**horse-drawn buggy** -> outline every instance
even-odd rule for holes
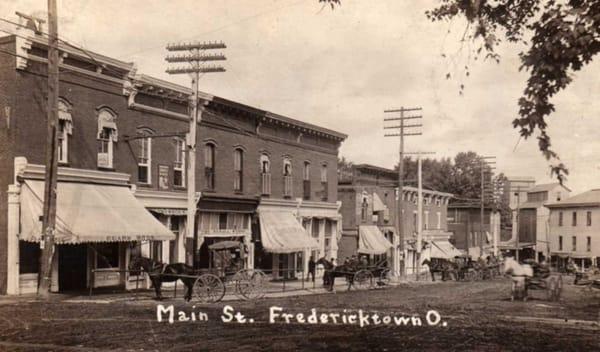
[[[596,267],[588,270],[584,272],[575,272],[574,285],[586,287],[585,288],[590,291],[594,289],[600,289],[600,269]]]
[[[130,273],[134,275],[145,272],[148,276],[155,290],[157,300],[162,299],[161,288],[163,282],[176,282],[180,280],[186,288],[185,300],[189,301],[195,298],[204,303],[212,303],[221,301],[227,292],[231,291],[241,299],[256,299],[264,296],[267,279],[264,273],[260,270],[243,268],[243,244],[237,241],[221,241],[209,246],[210,253],[209,268],[198,269],[183,263],[166,264],[150,258],[140,257],[132,258],[129,267]],[[226,254],[234,249],[240,248],[240,256],[233,259]],[[220,265],[213,267],[214,262],[220,263]]]
[[[388,285],[391,279],[391,272],[386,258],[372,265],[366,262],[352,261],[336,266],[325,258],[321,258],[315,263],[323,265],[325,269],[324,276],[324,286],[330,291],[332,291],[337,277],[344,277],[348,285],[348,291],[353,287],[357,289],[369,289],[377,287],[382,287]]]
[[[527,300],[529,290],[544,290],[548,300],[558,301],[561,295],[563,286],[563,279],[561,274],[552,272],[545,266],[531,261],[525,264],[520,264],[511,257],[506,257],[504,263],[504,273],[511,275],[512,280],[511,295],[511,300],[518,299]]]

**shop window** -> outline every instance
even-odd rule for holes
[[[312,237],[317,238],[319,238],[319,233],[320,221],[317,219],[313,219],[312,224]]]
[[[587,225],[587,226],[591,226],[592,224],[592,213],[591,211],[587,211],[586,215],[587,217],[586,221]]]
[[[152,132],[148,130],[141,130],[137,132],[139,136],[145,136],[142,138],[137,139],[137,149],[138,153],[137,157],[138,165],[138,183],[151,184],[151,155],[152,141],[150,136]]]
[[[290,159],[286,157],[283,161],[283,168],[284,190],[284,197],[289,198],[293,197],[292,196],[293,185],[292,170],[292,164]]]
[[[58,111],[59,119],[57,128],[58,146],[57,144],[58,160],[59,163],[68,163],[69,159],[69,136],[72,135],[72,125],[71,106],[64,100],[60,99],[58,105]]]
[[[119,268],[119,247],[118,243],[101,243],[94,246],[95,251],[96,255],[96,268],[100,269],[109,268]]]
[[[242,192],[243,188],[243,150],[239,148],[234,150],[234,191],[238,192]]]
[[[228,214],[226,213],[220,213],[219,216],[219,228],[220,230],[224,230],[228,228],[227,224],[228,218]]]
[[[212,191],[215,187],[215,149],[216,149],[215,145],[211,143],[206,143],[204,150],[204,155],[205,177],[205,188]]]
[[[171,232],[175,235],[175,240],[169,241],[169,263],[178,263],[178,248],[177,244],[180,238],[180,217],[172,216],[170,220],[170,228]]]
[[[186,147],[184,139],[180,138],[176,138],[174,143],[175,149],[175,158],[173,172],[173,182],[174,186],[181,187],[185,187],[185,178],[186,156]]]
[[[19,273],[22,274],[38,273],[40,265],[39,266],[40,251],[39,244],[30,242],[23,241],[19,241]]]
[[[311,196],[311,192],[310,171],[310,162],[306,161],[305,160],[303,167],[303,199],[306,200],[310,200]]]
[[[98,112],[98,133],[97,137],[98,141],[98,145],[97,166],[101,168],[113,168],[114,144],[118,140],[118,136],[116,122],[116,114],[107,108],[101,108]]]
[[[150,253],[151,259],[155,260],[156,261],[162,262],[162,241],[151,241],[150,244]]]
[[[558,241],[559,239],[558,245],[559,249],[557,250],[562,251],[563,249],[563,236],[559,236]]]

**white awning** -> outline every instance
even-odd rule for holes
[[[440,258],[451,259],[457,256],[462,256],[462,252],[461,252],[448,241],[431,241],[427,250],[428,254],[429,254],[429,258]]]
[[[290,211],[259,211],[261,235],[261,241],[265,251],[273,253],[289,253],[300,252],[309,249],[317,249],[319,246],[316,240],[309,236],[306,231]]]
[[[373,193],[373,212],[377,212],[386,210],[387,208],[386,206],[381,199],[377,194],[378,193]]]
[[[394,246],[389,242],[382,233],[377,226],[369,225],[364,225],[359,227],[359,241],[358,252],[368,254],[381,254],[385,253]]]
[[[186,209],[174,208],[148,208],[149,211],[159,214],[169,216],[186,216],[187,212],[187,210]]]
[[[70,244],[92,242],[117,242],[151,240],[175,240],[175,235],[148,212],[127,187],[117,186],[59,182],[57,189],[57,206],[55,242],[59,244]],[[26,180],[21,189],[21,229],[20,238],[25,241],[38,242],[41,238],[41,217],[43,210],[44,181]]]

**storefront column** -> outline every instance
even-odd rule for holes
[[[254,245],[251,241],[251,235],[247,235],[243,237],[243,242],[248,252],[244,255],[248,256],[246,258],[246,268],[249,269],[253,269],[254,267]]]
[[[330,236],[331,236],[330,241],[330,253],[328,253],[328,257],[331,258],[335,258],[337,261],[338,243],[337,244],[338,236],[338,232],[339,230],[338,225],[339,221],[335,221],[335,225],[334,227],[332,223],[331,229],[332,229]],[[333,220],[328,220],[331,221]]]
[[[325,256],[328,254],[326,253],[325,252],[325,224],[326,220],[324,219],[319,219],[319,240],[318,238],[319,246],[319,250],[320,256]]]
[[[186,239],[186,221],[184,217],[178,217],[180,231],[176,242],[177,250],[176,249],[177,257],[176,262],[181,263],[186,263],[185,243]]]
[[[7,268],[7,294],[12,295],[16,295],[20,293],[19,274],[19,240],[18,236],[19,228],[19,203],[20,185],[9,185],[8,192],[8,224],[7,255],[8,259]]]
[[[392,256],[392,275],[396,277],[398,277],[400,272],[400,262],[401,252],[399,248],[399,235],[394,233],[393,235],[393,239],[392,243],[393,245]]]

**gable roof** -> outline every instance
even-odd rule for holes
[[[561,201],[548,204],[546,206],[550,208],[572,207],[575,206],[600,206],[600,189],[593,189],[586,192],[573,196]]]
[[[529,193],[545,192],[550,191],[555,188],[561,186],[565,189],[570,192],[571,190],[564,185],[559,184],[561,183],[555,182],[557,183],[551,183],[535,185],[535,186],[527,191]]]

